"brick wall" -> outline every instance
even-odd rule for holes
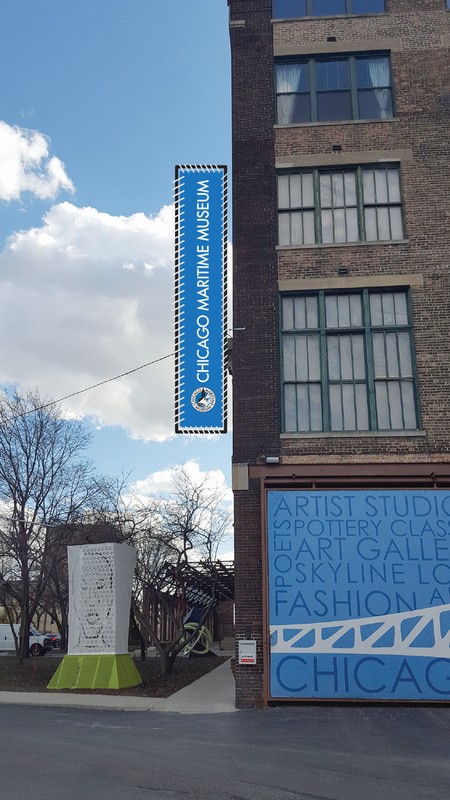
[[[235,332],[233,359],[234,405],[234,462],[254,463],[268,455],[281,455],[285,463],[316,464],[387,462],[402,463],[450,461],[450,372],[449,341],[450,300],[448,231],[449,163],[449,70],[450,16],[441,0],[387,0],[387,14],[367,17],[316,19],[271,23],[270,0],[230,0],[233,89],[233,176],[234,326],[246,328]],[[420,435],[348,435],[280,438],[280,394],[278,320],[278,281],[320,279],[336,281],[339,267],[347,267],[349,277],[421,275],[424,283],[411,286],[413,321],[422,427]],[[333,145],[341,146],[340,158],[356,165],[358,153],[399,153],[405,218],[405,241],[393,244],[363,244],[276,249],[276,163],[286,165],[293,156],[298,167],[305,156],[309,167],[333,152]],[[273,54],[331,52],[332,48],[371,47],[377,41],[390,40],[395,102],[395,120],[312,125],[274,128]],[[257,638],[259,657],[262,640],[261,501],[258,481],[251,482],[250,491],[235,493],[236,599],[236,629],[238,638]],[[261,703],[263,677],[260,659],[257,667],[236,667],[238,706]],[[336,43],[326,42],[329,36],[335,37]]]
[[[231,27],[233,94],[233,197],[234,295],[233,322],[236,329],[234,334],[233,357],[233,380],[238,389],[234,396],[234,461],[254,460],[261,452],[279,450],[279,405],[278,344],[272,333],[277,327],[278,308],[276,263],[276,189],[274,179],[273,76],[271,4],[268,0],[257,2],[231,2],[231,21],[245,19],[245,27]]]
[[[230,3],[231,21],[245,20],[245,27],[231,27],[233,94],[233,239],[234,261],[233,290],[234,294],[233,321],[235,328],[245,328],[234,332],[233,357],[233,413],[234,461],[254,461],[263,453],[279,453],[279,390],[278,341],[274,333],[278,328],[278,306],[276,240],[276,200],[273,113],[273,61],[271,15],[271,2],[242,2]],[[253,480],[249,491],[235,493],[235,561],[236,639],[255,638],[258,644],[258,665],[235,667],[237,707],[256,705],[262,703],[262,591],[260,503],[259,482]]]
[[[448,209],[449,185],[449,117],[448,90],[450,74],[448,53],[449,15],[440,0],[425,0],[415,3],[391,0],[386,15],[366,17],[305,20],[274,24],[275,47],[291,46],[300,53],[305,46],[317,44],[318,52],[326,52],[328,34],[336,37],[336,47],[342,41],[358,44],[379,39],[395,40],[391,57],[395,103],[395,119],[379,123],[363,122],[277,128],[275,142],[276,158],[330,153],[333,145],[340,145],[343,159],[346,152],[351,153],[350,163],[356,163],[354,154],[360,152],[410,150],[411,156],[400,161],[406,237],[406,244],[370,244],[278,251],[279,279],[308,277],[335,278],[339,267],[346,267],[352,276],[422,274],[424,286],[411,289],[420,406],[425,437],[351,438],[283,441],[282,452],[288,454],[341,454],[344,458],[376,452],[390,460],[409,454],[448,453],[450,445],[450,360],[447,355],[450,312]]]
[[[262,701],[262,642],[263,632],[262,609],[262,591],[260,502],[259,481],[252,480],[248,492],[237,492],[235,496],[235,530],[240,531],[235,538],[235,570],[236,648],[240,639],[257,639],[257,666],[239,665],[236,658],[235,672],[236,684],[236,701],[239,708],[251,705],[260,705]]]

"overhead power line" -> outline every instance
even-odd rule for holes
[[[104,380],[69,394],[56,400],[52,400],[45,404],[9,418],[10,422],[28,415],[47,408],[79,395],[80,395],[98,387],[104,385],[122,378],[155,364],[174,356],[176,353],[171,353],[149,362],[110,378]]]

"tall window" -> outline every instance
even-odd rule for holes
[[[354,14],[366,14],[381,13],[385,11],[385,0],[274,0],[273,7],[274,18],[299,18],[309,16],[315,17]],[[450,6],[450,0],[447,0],[447,6]]]
[[[339,243],[363,241],[390,241],[403,239],[403,228],[399,167],[378,165],[332,170],[309,170],[278,173],[279,245],[296,245]]]
[[[279,62],[275,64],[277,105],[277,124],[284,125],[313,122],[342,121],[356,119],[385,119],[393,117],[392,81],[389,54],[374,54],[372,55],[330,56]]]
[[[413,357],[411,323],[407,291],[401,290],[374,291],[365,290],[351,293],[320,293],[281,297],[282,341],[283,413],[284,432],[416,430],[418,425],[417,398]]]

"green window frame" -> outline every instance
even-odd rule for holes
[[[419,429],[419,414],[412,321],[409,290],[402,288],[334,292],[324,291],[281,295],[282,428],[284,433],[362,431],[410,431]]]
[[[391,62],[389,53],[385,52],[368,53],[343,55],[337,54],[307,58],[276,59],[275,66],[276,123],[283,126],[297,124],[359,120],[374,120],[391,119],[394,115]]]
[[[385,12],[385,0],[273,0],[273,16],[275,19],[329,16],[352,15],[363,15],[376,14]],[[447,0],[447,6],[449,6],[450,0]]]
[[[386,165],[378,164],[332,169],[280,170],[277,174],[278,206],[278,242],[280,246],[297,246],[361,242],[400,241],[404,239],[404,229],[402,199],[399,165],[391,164]]]

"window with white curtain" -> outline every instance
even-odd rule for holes
[[[280,171],[277,176],[278,188],[278,220],[279,234],[278,241],[280,246],[296,246],[359,242],[364,241],[398,241],[404,239],[404,231],[399,166],[378,164],[373,166],[364,166],[335,169],[314,169],[290,171]]]
[[[286,125],[315,122],[345,121],[355,119],[388,119],[393,117],[393,103],[390,58],[388,54],[382,53],[342,56],[323,56],[312,58],[277,61],[275,65],[276,94],[277,98],[276,117],[277,124]]]
[[[310,84],[308,63],[303,62],[287,63],[278,64],[276,68],[277,100],[277,121],[282,125],[305,122],[309,122],[311,118],[310,105]]]
[[[417,430],[419,420],[413,348],[411,318],[408,293],[405,289],[371,290],[334,293],[326,291],[296,295],[283,295],[281,299],[283,404],[283,432],[344,431],[390,431]]]

